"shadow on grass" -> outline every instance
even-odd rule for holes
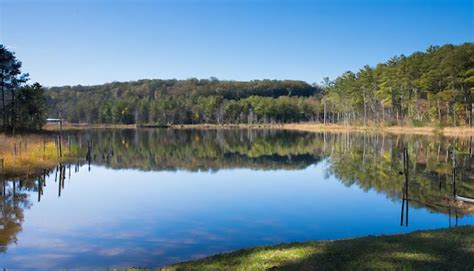
[[[335,241],[328,241],[287,244],[271,247],[260,247],[248,250],[242,250],[210,257],[205,259],[178,264],[166,270],[474,270],[474,227],[460,227],[441,230],[415,232],[411,234],[360,238]]]
[[[287,263],[271,269],[278,270],[375,270],[386,269],[409,270],[474,270],[474,233],[472,229],[468,231],[464,228],[458,228],[449,233],[441,234],[434,234],[430,232],[419,232],[408,235],[385,236],[381,238],[373,237],[330,242],[325,243],[322,252],[313,254],[293,262]]]

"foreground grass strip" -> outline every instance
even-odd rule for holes
[[[403,235],[395,235],[375,237],[368,237],[334,241],[317,241],[259,247],[214,256],[199,260],[181,263],[166,268],[162,270],[295,270],[443,270],[474,270],[474,227],[465,227],[428,231],[420,231]]]

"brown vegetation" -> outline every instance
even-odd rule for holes
[[[14,136],[8,136],[4,134],[0,134],[0,178],[6,178],[38,173],[44,169],[54,167],[60,162],[69,160],[77,156],[79,152],[78,148],[73,146],[69,146],[68,142],[62,140],[61,156],[60,154],[56,136],[41,134],[18,135]]]
[[[442,135],[452,137],[463,137],[474,136],[474,128],[464,126],[462,127],[448,127],[444,128],[432,127],[421,127],[399,126],[378,126],[374,125],[362,126],[356,126],[336,124],[304,123],[289,123],[287,124],[255,124],[251,125],[245,124],[226,124],[222,125],[212,124],[177,125],[170,126],[173,128],[184,129],[223,129],[237,128],[260,129],[278,129],[293,130],[311,132],[330,132],[334,133],[345,132],[358,132],[379,133],[423,135]]]
[[[334,124],[328,124],[326,125],[322,124],[302,123],[297,124],[284,124],[280,127],[284,129],[305,131],[312,132],[352,132],[375,132],[379,133],[402,134],[427,135],[436,135],[436,134],[453,137],[457,137],[474,136],[474,128],[464,126],[462,127],[448,127],[444,128],[434,127],[421,127],[399,126],[353,126]]]

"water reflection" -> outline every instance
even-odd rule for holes
[[[82,151],[76,162],[45,170],[41,175],[2,181],[0,233],[0,260],[9,268],[28,268],[35,265],[33,258],[26,260],[22,256],[33,254],[46,256],[57,255],[41,267],[48,268],[100,266],[157,266],[248,246],[314,239],[331,239],[374,234],[403,232],[421,229],[472,224],[474,208],[468,201],[474,194],[472,138],[449,139],[412,136],[392,136],[377,134],[319,134],[269,130],[191,130],[143,129],[139,130],[94,130],[67,134],[68,142],[75,142]]]
[[[23,210],[31,207],[31,203],[26,192],[30,187],[23,187],[24,181],[13,180],[8,182],[2,179],[1,200],[0,234],[0,252],[5,252],[9,244],[16,243],[17,239],[16,235],[21,231],[24,218]]]
[[[401,220],[400,225],[403,226],[403,225],[408,226],[409,216],[409,198],[408,194],[409,188],[409,157],[408,150],[405,146],[403,149],[402,157],[403,155],[403,171],[402,173],[404,177],[404,181],[402,201],[401,214]],[[403,219],[405,215],[405,225]]]

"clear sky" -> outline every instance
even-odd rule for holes
[[[311,1],[247,0],[181,1],[65,0],[0,0],[0,43],[12,49],[23,63],[24,71],[30,73],[31,79],[48,86],[103,83],[113,81],[126,81],[139,79],[166,78],[186,79],[191,77],[206,78],[214,76],[220,79],[242,80],[261,79],[300,79],[309,82],[320,82],[325,75],[333,78],[348,70],[355,71],[366,64],[374,65],[396,55],[425,50],[429,45],[456,44],[474,41],[474,1],[442,0],[415,0]]]

